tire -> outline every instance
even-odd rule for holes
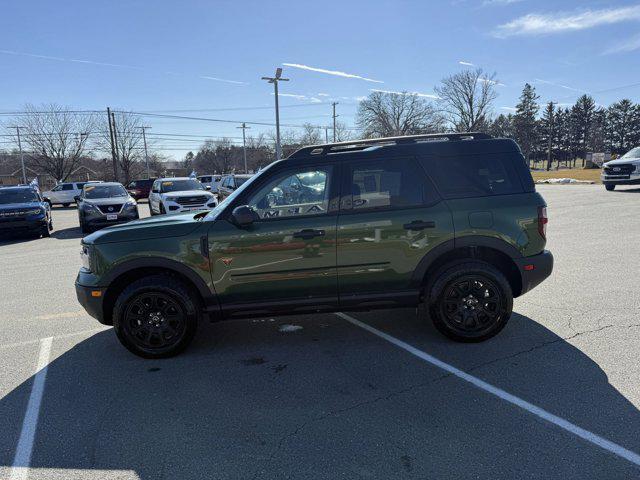
[[[145,358],[167,358],[181,353],[191,342],[196,332],[198,323],[201,319],[201,303],[196,293],[177,278],[167,273],[145,277],[133,282],[123,290],[116,300],[113,311],[113,323],[116,334],[123,346],[136,355]]]
[[[82,234],[86,234],[89,233],[85,223],[81,216],[79,218],[80,230]]]
[[[159,207],[160,214],[166,214],[166,211],[163,204],[161,203],[160,202]]]
[[[605,184],[605,189],[608,191],[613,191],[615,188],[615,184]]]
[[[67,208],[72,204],[68,203],[64,203],[61,205],[65,208]]]
[[[149,203],[149,208],[150,216],[154,216],[157,214],[155,214],[151,205],[151,203]]]
[[[426,310],[437,330],[452,340],[468,343],[481,342],[494,336],[504,328],[511,316],[513,305],[513,295],[510,285],[504,275],[490,264],[479,261],[470,261],[453,265],[445,265],[436,275],[434,281],[425,293]]]
[[[46,225],[42,227],[41,232],[41,236],[44,238],[50,237],[51,235],[50,230],[48,225]]]

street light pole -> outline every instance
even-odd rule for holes
[[[247,127],[245,122],[243,122],[241,127],[235,127],[238,128],[242,129],[243,141],[243,149],[244,169],[245,173],[248,173],[247,161],[246,148],[246,140],[245,133],[246,129],[250,128],[251,127]]]
[[[333,102],[332,104],[333,110],[333,142],[336,142],[336,119],[338,115],[336,115],[336,105],[338,104],[337,102]]]
[[[275,106],[276,126],[276,160],[280,160],[281,156],[280,132],[279,117],[279,106],[278,89],[278,85],[279,81],[289,81],[289,78],[281,78],[282,68],[278,67],[276,71],[275,77],[262,77],[262,80],[266,80],[270,83],[274,84]]]
[[[142,131],[143,140],[145,156],[146,169],[147,175],[147,179],[151,178],[150,177],[150,172],[148,156],[146,137],[146,129],[153,128],[149,126],[142,126],[140,127],[139,127]]]

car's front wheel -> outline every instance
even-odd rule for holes
[[[164,358],[176,355],[184,350],[193,339],[201,316],[201,307],[197,294],[180,280],[168,274],[162,274],[141,278],[126,287],[116,300],[113,311],[113,325],[119,341],[132,353],[145,358]]]
[[[503,329],[511,316],[513,304],[513,294],[509,283],[502,273],[487,263],[475,261],[462,263],[443,268],[438,274],[425,296],[428,312],[436,328],[444,335],[456,341],[465,342],[480,342],[492,337]]]
[[[613,191],[615,188],[615,184],[605,184],[605,189],[608,191]]]

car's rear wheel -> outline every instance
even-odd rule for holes
[[[615,188],[615,184],[605,184],[605,189],[608,191],[613,191]]]
[[[200,302],[196,293],[177,278],[170,275],[153,275],[133,282],[119,295],[115,303],[113,313],[113,325],[119,340],[132,353],[145,358],[164,358],[176,355],[184,350],[194,337],[201,314]]]
[[[503,329],[511,316],[513,303],[513,294],[509,283],[502,273],[487,263],[474,261],[462,263],[441,269],[429,290],[425,295],[427,310],[436,328],[444,335],[456,341],[465,342],[480,342],[492,337]]]

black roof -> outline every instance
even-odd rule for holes
[[[513,140],[500,138],[494,138],[487,134],[478,132],[469,132],[465,133],[455,133],[431,134],[356,140],[344,142],[323,144],[305,147],[298,150],[285,160],[295,160],[351,158],[351,154],[359,154],[358,157],[378,156],[383,151],[388,154],[407,155],[427,154],[448,155],[480,154],[485,153],[520,152],[519,148]]]

